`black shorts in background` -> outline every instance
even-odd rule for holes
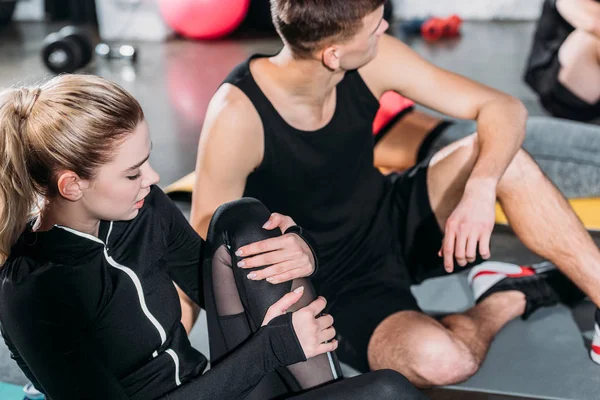
[[[600,102],[594,104],[590,104],[584,101],[574,94],[560,83],[558,76],[561,67],[557,53],[546,68],[530,72],[528,82],[540,97],[540,101],[546,110],[556,117],[585,122],[600,117]]]

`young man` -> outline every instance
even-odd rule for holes
[[[495,334],[512,319],[553,301],[541,275],[527,280],[535,290],[523,290],[517,278],[505,280],[513,290],[498,291],[498,285],[482,290],[479,305],[463,314],[449,315],[438,322],[421,312],[408,287],[413,283],[442,273],[476,260],[477,254],[489,259],[489,243],[494,223],[494,206],[498,196],[515,232],[530,249],[556,264],[600,305],[600,253],[565,200],[521,147],[525,131],[526,108],[516,99],[429,64],[401,42],[383,34],[388,25],[383,19],[383,0],[357,0],[317,1],[272,0],[275,22],[285,47],[276,56],[255,56],[234,69],[210,103],[200,141],[191,221],[197,231],[205,236],[212,213],[222,203],[245,196],[258,198],[272,210],[290,215],[316,238],[320,265],[312,280],[318,292],[329,300],[328,310],[334,317],[339,339],[338,358],[360,370],[389,368],[399,371],[420,387],[460,382],[476,372]],[[385,177],[373,166],[372,124],[379,105],[378,98],[390,89],[450,116],[477,120],[478,133],[448,146],[404,174]],[[250,269],[247,277],[276,284],[313,273],[313,268],[297,268],[294,251],[285,250],[293,238],[285,234],[282,239],[265,241],[240,249],[240,257],[247,257],[238,267]],[[252,268],[265,265],[271,266],[257,273]]]
[[[587,121],[600,117],[600,0],[545,0],[542,13],[538,23],[528,64],[526,69],[525,80],[540,97],[542,105],[554,116],[582,121]]]

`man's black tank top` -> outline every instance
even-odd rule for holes
[[[389,182],[373,165],[373,143],[372,126],[379,104],[357,71],[349,71],[336,88],[336,108],[331,121],[321,129],[314,131],[303,131],[290,126],[281,116],[258,86],[250,71],[250,62],[258,56],[253,56],[233,70],[224,82],[238,87],[251,100],[261,119],[264,129],[264,157],[259,167],[249,175],[243,196],[258,198],[272,211],[291,216],[295,221],[315,237],[320,255],[320,269],[314,280],[324,284],[332,279],[338,282],[345,274],[350,274],[358,252],[364,252],[366,246],[371,246],[374,228],[384,200]]]

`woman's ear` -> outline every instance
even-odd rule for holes
[[[64,171],[59,174],[58,183],[58,191],[61,196],[66,199],[70,201],[76,201],[80,199],[83,194],[83,190],[89,186],[89,182],[81,179],[77,174],[71,171]]]

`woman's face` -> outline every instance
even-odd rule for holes
[[[83,191],[82,204],[91,216],[99,219],[112,221],[125,220],[130,220],[137,216],[144,203],[144,198],[150,193],[150,186],[159,183],[159,175],[154,171],[149,162],[150,153],[152,145],[147,122],[143,121],[137,127],[115,150],[115,155],[112,161],[99,168],[96,176]]]

